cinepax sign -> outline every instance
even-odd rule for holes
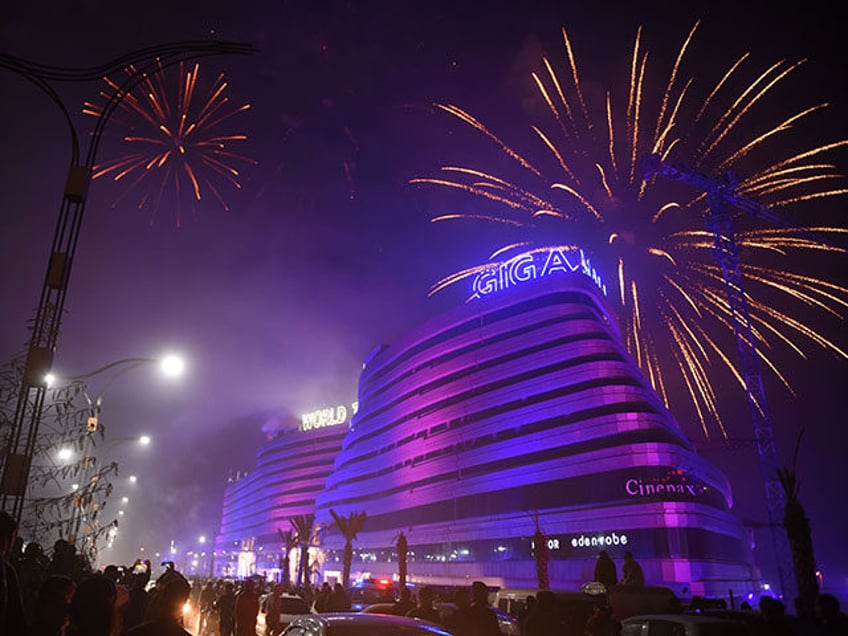
[[[681,470],[671,469],[664,476],[656,478],[629,478],[624,483],[624,489],[629,497],[640,497],[693,498],[707,492],[707,487],[697,479]]]
[[[582,249],[566,247],[554,247],[521,254],[505,262],[492,264],[474,277],[472,285],[473,297],[478,298],[535,280],[562,273],[581,273],[591,279],[606,296],[607,291],[605,284]]]

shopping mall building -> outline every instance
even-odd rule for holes
[[[752,592],[756,580],[747,533],[732,512],[731,489],[725,477],[697,454],[624,347],[606,303],[603,282],[579,253],[553,249],[520,256],[476,277],[470,301],[418,327],[398,342],[377,348],[365,362],[359,383],[358,408],[329,409],[307,415],[297,430],[284,431],[259,449],[255,471],[227,488],[215,572],[232,572],[237,564],[273,575],[279,572],[281,542],[278,530],[289,529],[291,516],[313,512],[324,529],[314,555],[320,580],[339,576],[343,538],[332,527],[331,509],[341,516],[363,511],[368,515],[355,543],[353,576],[397,576],[396,538],[402,530],[409,542],[409,578],[417,583],[464,584],[477,578],[502,587],[535,588],[536,572],[532,543],[536,518],[548,541],[550,583],[554,589],[575,589],[591,579],[598,551],[605,548],[619,565],[626,550],[642,564],[647,582],[670,587],[679,593],[721,595]]]

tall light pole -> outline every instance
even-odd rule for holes
[[[36,442],[46,390],[46,376],[50,370],[57,344],[71,269],[80,232],[92,170],[102,134],[113,112],[123,100],[149,73],[185,60],[214,55],[248,55],[254,52],[251,45],[242,43],[199,41],[188,41],[156,46],[138,50],[96,67],[84,68],[60,68],[35,63],[10,55],[0,53],[0,67],[21,75],[44,91],[60,110],[68,126],[71,144],[69,168],[40,298],[27,349],[26,362],[3,458],[0,486],[0,507],[20,519],[29,478],[30,466]],[[69,111],[51,83],[60,82],[100,81],[104,76],[127,69],[131,71],[106,103],[90,134],[88,150],[84,158],[81,154],[79,139]]]

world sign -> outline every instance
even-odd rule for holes
[[[358,402],[354,402],[351,407],[350,411],[343,405],[332,408],[323,408],[307,413],[302,414],[301,419],[300,430],[305,431],[339,425],[345,423],[348,419],[349,413],[355,414],[358,409]]]

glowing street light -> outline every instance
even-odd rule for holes
[[[156,365],[166,377],[178,377],[183,374],[186,367],[185,361],[180,355],[169,353],[159,357],[132,357],[116,360],[90,372],[66,378],[68,382],[82,381],[116,368],[120,368],[109,380],[103,392],[112,384],[117,377],[132,369],[142,366],[151,365]],[[45,381],[54,386],[60,380],[60,376],[51,371],[45,375]]]
[[[179,377],[185,371],[185,363],[182,358],[174,354],[168,354],[161,359],[160,366],[162,371],[166,376],[173,377]]]
[[[156,364],[166,376],[173,377],[185,367],[181,359],[173,355],[162,358],[126,358],[112,362],[89,373],[70,377],[71,386],[81,387],[80,392],[87,401],[89,413],[86,423],[88,433],[83,439],[82,452],[82,478],[80,483],[86,485],[74,491],[80,503],[91,499],[93,490],[99,487],[100,481],[97,477],[98,466],[107,464],[96,461],[95,456],[106,452],[112,447],[123,442],[133,442],[143,446],[150,446],[152,437],[145,434],[137,437],[123,438],[108,441],[97,448],[94,435],[103,430],[99,418],[106,392],[117,379],[131,369],[150,364]],[[95,501],[81,505],[75,505],[67,530],[67,539],[73,543],[78,541],[80,530],[91,525],[86,520],[88,507],[95,511],[98,505]],[[108,371],[113,371],[96,398],[92,398],[86,389],[85,380]],[[118,515],[123,517],[124,511],[120,510]],[[87,549],[94,549],[94,545],[89,545]],[[110,546],[115,537],[110,537]],[[55,376],[51,382],[57,382]]]
[[[80,386],[82,394],[87,401],[90,413],[87,422],[88,432],[95,433],[99,427],[99,418],[104,398],[107,391],[116,380],[128,371],[146,365],[157,365],[164,376],[170,378],[176,378],[183,374],[186,366],[184,359],[176,354],[171,353],[158,358],[144,357],[125,358],[114,361],[88,373],[64,378],[52,372],[45,374],[45,383],[51,387],[55,387],[62,383]],[[84,381],[113,369],[117,369],[109,378],[97,396],[93,398],[88,392]],[[149,444],[150,438],[145,435],[138,440],[144,445]]]

